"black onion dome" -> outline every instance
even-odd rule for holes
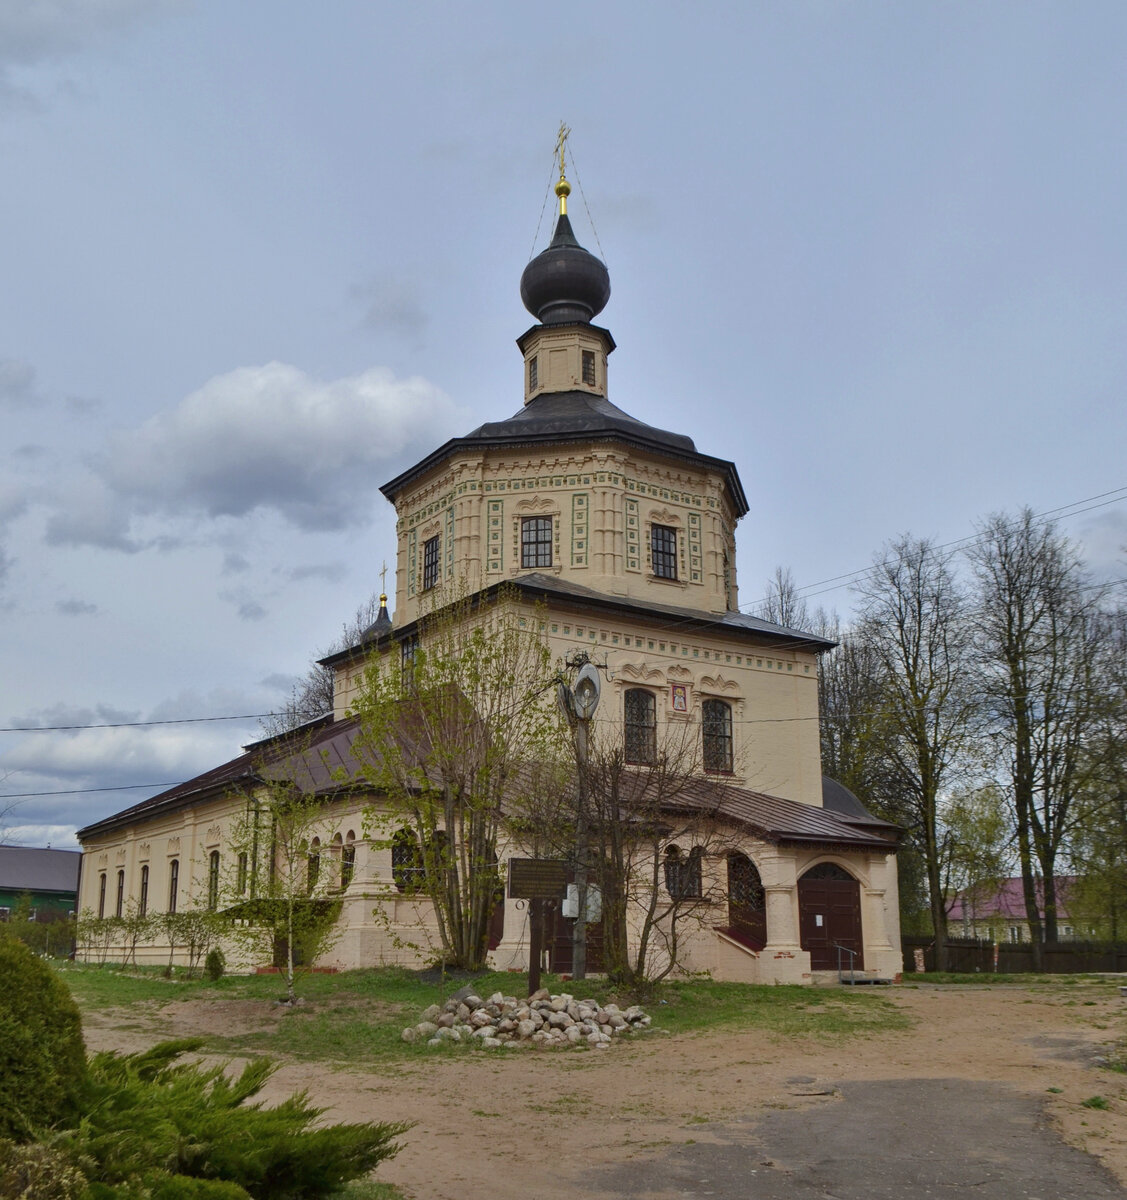
[[[521,277],[520,294],[525,307],[544,325],[588,323],[607,305],[611,291],[608,270],[602,261],[578,244],[568,217],[565,213],[560,215],[552,241],[547,248],[528,263]]]

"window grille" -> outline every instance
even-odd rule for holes
[[[248,873],[248,856],[246,852],[239,852],[237,863],[236,888],[239,895],[245,895],[247,891]]]
[[[640,689],[631,689],[626,691],[624,698],[625,757],[627,762],[638,764],[653,764],[656,754],[656,702],[653,693]]]
[[[440,550],[440,535],[436,535],[424,542],[423,559],[423,572],[422,587],[424,591],[432,588],[437,585],[439,578]]]
[[[538,386],[538,358],[535,356],[529,360],[528,370],[529,368],[529,391],[535,390]]]
[[[172,859],[170,863],[170,874],[168,912],[176,914],[177,908],[179,871],[179,863],[177,859]]]
[[[209,860],[208,883],[208,911],[215,911],[218,906],[220,870],[220,852],[216,850],[210,853]]]
[[[347,889],[354,877],[356,850],[354,842],[354,834],[350,831],[342,850],[341,861],[340,886],[342,891]]]
[[[320,843],[318,838],[314,838],[311,845],[307,861],[307,881],[306,886],[307,894],[312,894],[316,887],[318,881],[320,869]]]
[[[105,915],[105,905],[107,885],[107,876],[104,872],[100,874],[99,883],[98,919],[102,919]]]
[[[596,382],[595,371],[595,355],[593,351],[584,350],[582,353],[582,379],[584,384],[590,386],[594,387]]]
[[[732,723],[732,712],[730,704],[719,700],[705,700],[702,705],[702,734],[703,764],[705,771],[729,773],[733,770]]]
[[[147,915],[149,879],[149,865],[143,865],[141,871],[139,909],[139,914],[142,918]]]
[[[531,517],[522,519],[521,528],[521,568],[548,567],[552,565],[553,520],[549,517]]]
[[[678,846],[672,844],[666,848],[664,865],[666,889],[672,899],[700,898],[703,893],[702,864],[703,852],[701,847],[693,847],[688,856],[684,856]]]
[[[676,530],[672,527],[654,524],[651,528],[651,563],[653,575],[659,578],[677,579]]]
[[[124,903],[125,871],[120,869],[117,873],[116,904],[115,907],[115,915],[120,919],[123,915]]]

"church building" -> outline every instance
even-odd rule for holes
[[[305,729],[302,750],[307,790],[334,798],[333,831],[318,849],[319,879],[340,900],[339,938],[324,962],[343,968],[426,961],[417,932],[431,920],[425,899],[404,889],[391,844],[365,837],[364,808],[379,799],[339,787],[351,764],[357,722],[350,714],[371,655],[408,647],[436,598],[456,591],[473,599],[504,586],[528,607],[558,664],[589,658],[602,670],[602,694],[594,723],[621,740],[624,761],[644,769],[671,733],[696,745],[695,776],[683,800],[724,831],[724,847],[694,869],[708,878],[691,932],[679,946],[677,968],[752,982],[808,983],[841,965],[889,979],[900,971],[895,828],[869,814],[855,796],[821,774],[818,721],[818,655],[833,643],[744,614],[738,607],[735,527],[750,509],[735,463],[699,451],[691,437],[647,425],[611,402],[607,365],[616,343],[608,330],[594,323],[611,296],[607,267],[577,242],[567,212],[568,186],[561,162],[558,217],[551,243],[523,270],[519,295],[536,322],[518,340],[524,401],[516,412],[446,442],[381,488],[398,515],[394,619],[386,607],[356,645],[324,660],[334,673],[334,710]],[[271,739],[216,769],[83,829],[82,912],[102,917],[202,903],[222,907],[227,833],[262,775],[264,758],[285,755],[284,739]],[[498,904],[490,946],[495,966],[527,969],[529,946],[527,906],[513,898]],[[666,845],[665,887],[692,887],[693,869],[671,870],[669,863],[693,861],[693,845]],[[549,945],[549,966],[569,969],[571,921],[560,910]],[[138,960],[164,961],[169,948],[156,941],[137,952]]]

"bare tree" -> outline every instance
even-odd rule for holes
[[[887,546],[860,589],[863,600],[860,632],[879,665],[884,685],[881,703],[881,740],[886,758],[889,785],[896,791],[924,863],[938,970],[946,970],[947,908],[944,883],[946,846],[940,816],[941,793],[956,779],[974,727],[975,697],[969,682],[972,645],[965,596],[951,569],[951,556],[936,549],[928,540],[905,536]]]
[[[334,671],[319,660],[359,644],[363,634],[377,619],[380,607],[380,593],[373,593],[358,608],[351,619],[343,624],[340,636],[326,647],[316,650],[311,663],[305,674],[292,685],[290,693],[278,712],[270,714],[260,720],[260,726],[266,738],[286,733],[332,711],[334,703]]]
[[[1087,577],[1075,547],[1049,523],[1039,523],[1027,507],[1014,518],[999,513],[986,522],[970,555],[980,590],[977,619],[980,688],[989,720],[989,733],[1000,769],[1009,777],[1024,895],[1036,967],[1041,967],[1041,941],[1056,941],[1058,933],[1057,863],[1076,815],[1076,803],[1105,765],[1089,751],[1107,710],[1108,698],[1103,677],[1109,645],[1109,626],[1100,608],[1105,593]],[[1042,879],[1044,918],[1038,905],[1037,875]]]
[[[612,729],[596,740],[588,767],[587,820],[592,876],[602,903],[604,968],[610,980],[641,999],[650,994],[659,981],[683,965],[685,934],[700,923],[714,918],[717,903],[725,899],[726,877],[713,869],[737,843],[718,812],[720,789],[712,802],[703,776],[700,731],[696,723],[677,723],[650,747],[633,746],[633,762],[628,762],[619,731]]]
[[[790,567],[776,566],[775,574],[766,584],[764,601],[759,607],[757,615],[763,619],[790,629],[808,629],[810,617],[805,599],[800,595]]]

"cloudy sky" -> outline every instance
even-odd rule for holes
[[[569,123],[578,181],[571,208],[578,235],[611,269],[611,400],[643,420],[694,435],[700,450],[737,461],[751,505],[739,545],[741,601],[750,607],[779,563],[820,602],[849,611],[849,588],[812,586],[857,572],[887,539],[905,531],[953,542],[995,510],[1055,511],[1103,578],[1127,576],[1127,336],[1127,5],[1107,2],[653,4],[308,4],[287,0],[0,0],[0,829],[27,844],[73,845],[73,830],[231,757],[259,729],[255,720],[135,725],[268,712],[379,583],[380,562],[393,559],[393,518],[377,487],[446,438],[516,411],[521,401],[519,273],[551,225],[545,205],[557,124]]]

